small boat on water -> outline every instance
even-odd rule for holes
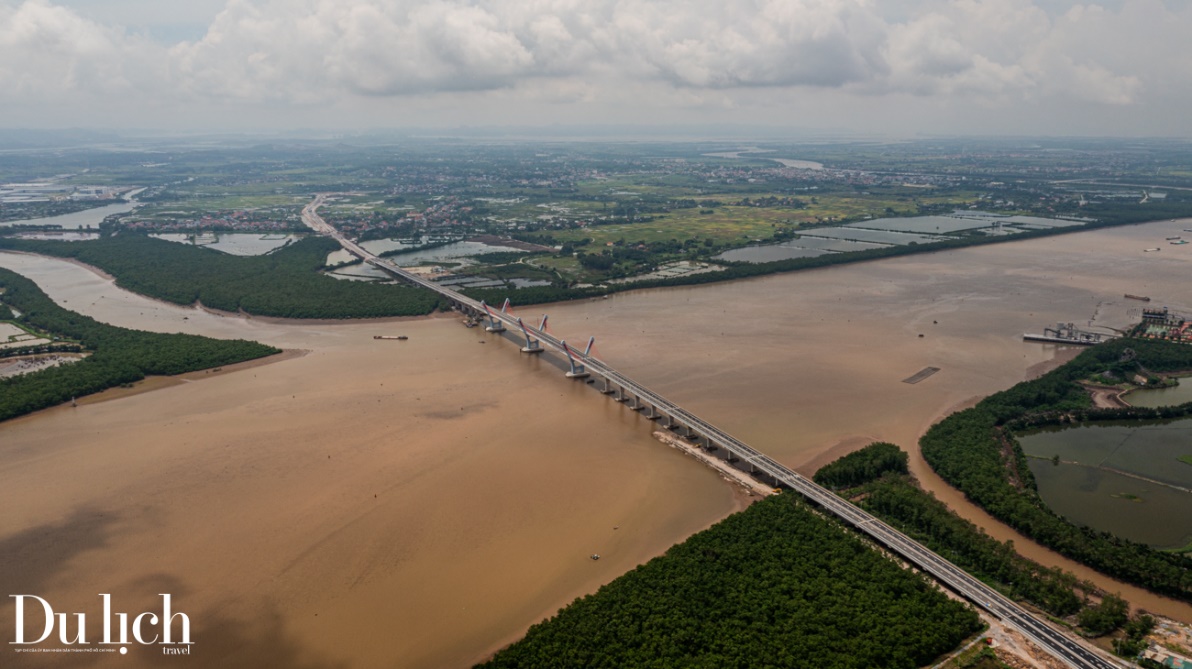
[[[1148,296],[1144,296],[1129,294],[1124,295],[1125,298],[1148,302],[1152,299]]]
[[[1180,240],[1182,236],[1173,236],[1164,238],[1168,241],[1176,240]]]
[[[1175,245],[1184,245],[1190,243],[1186,240],[1184,240],[1180,239],[1182,240],[1171,241],[1170,244]]]
[[[392,336],[394,335],[374,335],[373,339],[380,340],[408,340],[408,336],[404,335]]]
[[[595,553],[590,556],[590,557],[593,561],[598,560],[600,559],[600,555]]]
[[[1155,248],[1150,248],[1142,250],[1145,252],[1158,252],[1162,250],[1156,246]]]

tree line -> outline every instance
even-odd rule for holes
[[[148,375],[171,375],[221,366],[271,355],[280,351],[276,348],[247,340],[220,340],[195,335],[154,333],[111,326],[60,307],[30,280],[8,270],[0,269],[0,284],[5,302],[22,312],[19,322],[76,342],[91,354],[77,362],[0,380],[0,421],[29,413],[112,387],[137,381]]]

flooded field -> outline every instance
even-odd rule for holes
[[[518,355],[516,342],[461,327],[454,317],[349,324],[287,323],[220,316],[132,296],[82,267],[55,260],[0,253],[0,264],[28,275],[64,306],[121,326],[255,339],[308,353],[272,364],[154,383],[161,389],[53,410],[0,425],[0,539],[1,586],[29,590],[82,611],[98,592],[124,593],[127,610],[146,610],[159,592],[172,592],[194,621],[204,662],[219,664],[439,667],[466,665],[519,635],[529,625],[740,506],[738,495],[708,470],[649,436],[653,424],[583,384],[566,381],[551,359]],[[1192,307],[1192,251],[1144,255],[1140,241],[1181,226],[1165,223],[851,265],[700,287],[637,291],[599,300],[518,309],[523,317],[549,312],[553,332],[579,342],[594,334],[599,357],[803,473],[878,438],[911,450],[913,473],[944,502],[1033,558],[1073,570],[1154,611],[1192,621],[1192,608],[1114,583],[1033,544],[990,519],[939,480],[914,452],[917,438],[935,419],[1039,372],[1073,350],[1021,341],[1021,334],[1060,320],[1118,327],[1137,317],[1139,307],[1122,293],[1146,294],[1174,309]],[[901,382],[927,366],[941,370],[916,385]],[[154,658],[129,655],[119,666],[148,666]],[[406,334],[409,342],[373,340],[375,334]]]
[[[827,253],[845,253],[898,245],[926,244],[955,238],[953,233],[977,230],[984,235],[1003,236],[1031,229],[1066,227],[1081,225],[1082,221],[1040,218],[1024,216],[1005,216],[981,212],[963,211],[953,215],[874,219],[840,226],[810,228],[801,232],[795,240],[774,244],[754,245],[730,250],[718,255],[715,259],[738,262],[761,263],[823,255]]]
[[[418,244],[412,244],[405,241],[390,239],[364,241],[361,246],[373,253],[379,254],[396,250],[406,251],[389,258],[403,267],[414,266],[427,262],[450,261],[460,263],[469,264],[472,256],[488,253],[519,251],[515,248],[472,241],[460,241],[417,251]],[[332,265],[353,261],[355,257],[342,250],[329,254],[327,264]],[[346,271],[354,271],[350,266]]]
[[[1182,548],[1192,543],[1192,462],[1192,436],[1192,418],[1177,421],[1088,425],[1074,428],[1046,430],[1019,437],[1024,452],[1034,458],[1030,464],[1037,479],[1040,494],[1051,507],[1072,521],[1160,548]],[[1052,457],[1058,457],[1060,464],[1052,464]]]

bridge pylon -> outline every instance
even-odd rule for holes
[[[489,324],[485,327],[486,332],[497,333],[503,332],[507,329],[503,326],[503,322],[494,315],[491,308],[482,300],[480,304],[488,317]],[[503,311],[508,307],[509,302],[508,297],[502,310]]]
[[[585,378],[591,376],[582,362],[577,362],[577,359],[568,345],[565,340],[561,340],[561,344],[568,358],[570,365],[570,370],[564,375],[570,378]],[[591,341],[588,347],[589,352],[591,347]]]
[[[528,330],[520,317],[517,318],[517,322],[525,337],[526,343],[521,349],[522,352],[527,353],[542,353],[544,350],[539,340],[534,338],[529,334]]]

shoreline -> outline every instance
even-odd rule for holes
[[[155,391],[212,378],[218,375],[229,374],[295,359],[306,356],[311,351],[303,349],[283,349],[279,353],[255,359],[218,367],[192,371],[172,376],[147,376],[128,387],[116,386],[76,398],[74,403],[78,406],[89,406],[149,393]],[[2,423],[15,423],[34,419],[49,413],[75,408],[68,401],[60,404],[42,409],[31,413],[15,417]]]

